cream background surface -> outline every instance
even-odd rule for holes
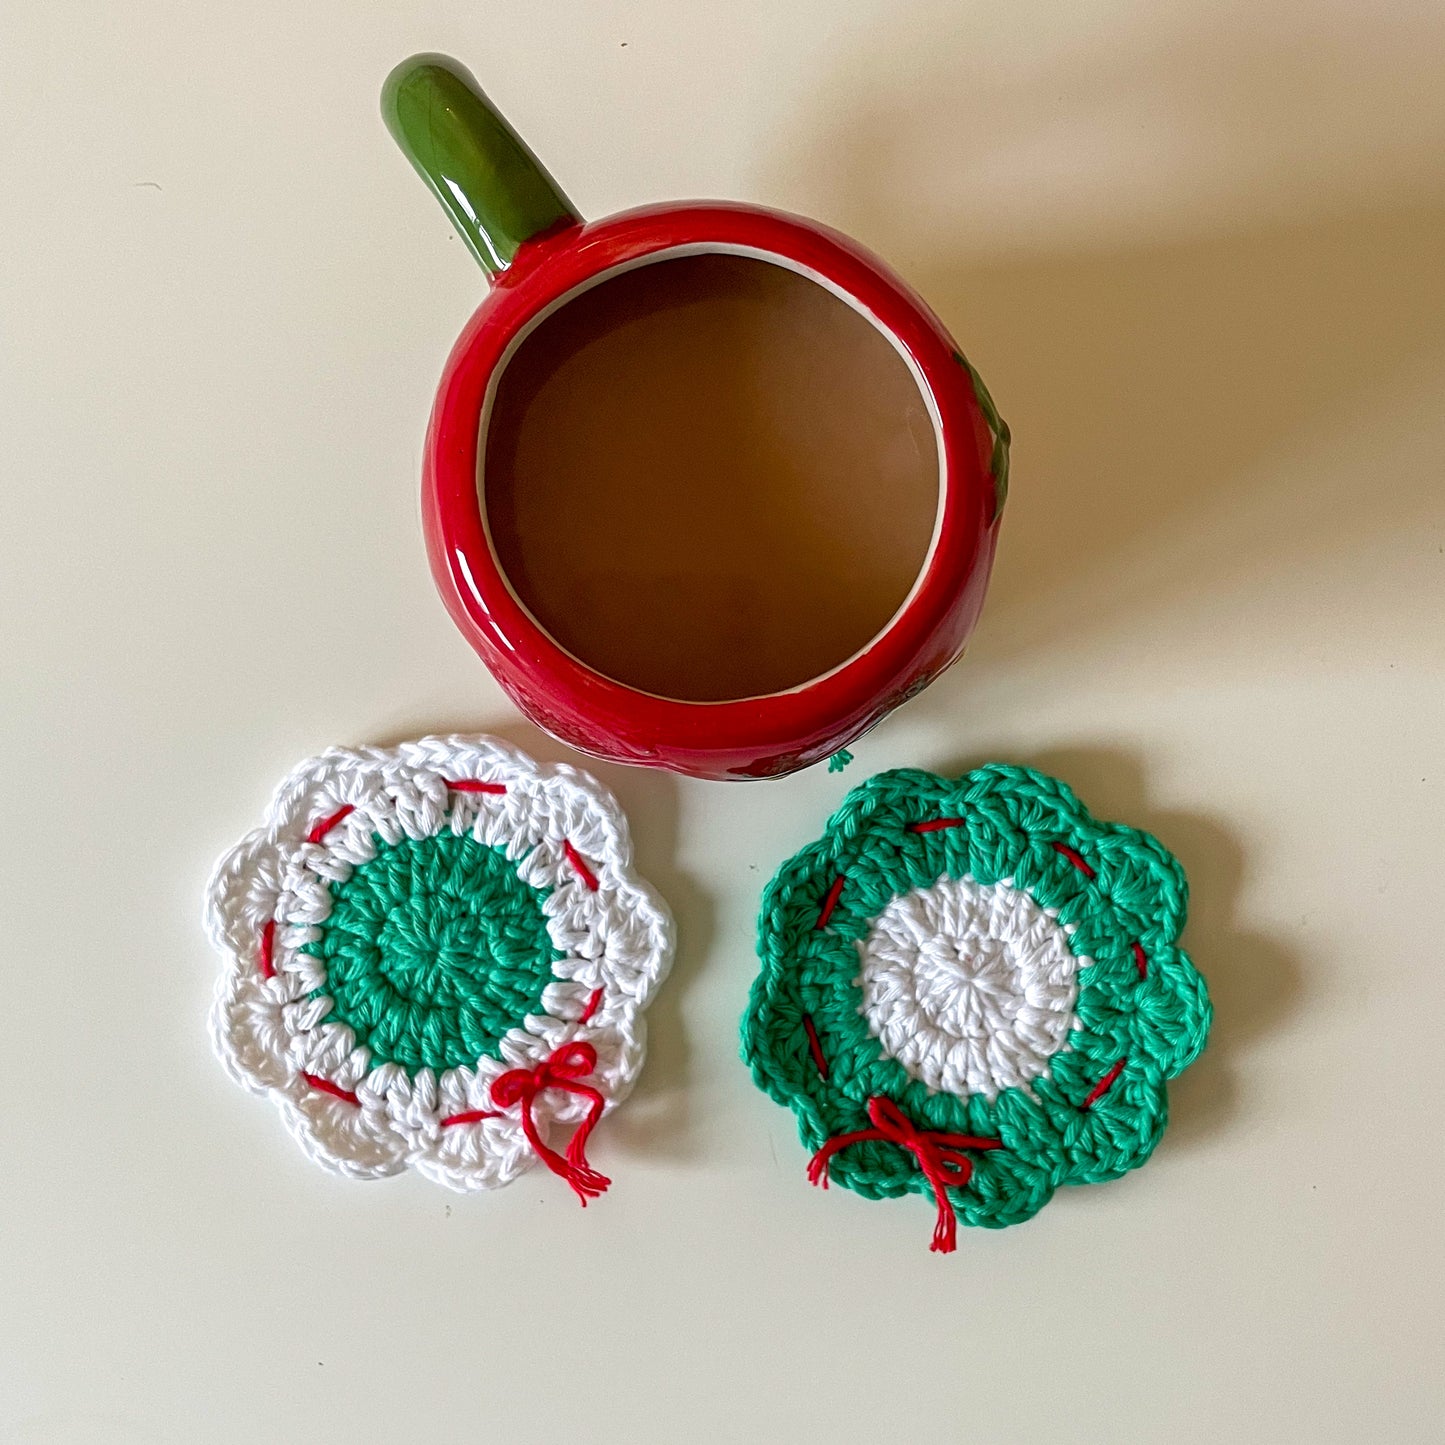
[[[1445,14],[1437,5],[1170,0],[991,5],[944,0],[575,0],[215,5],[9,0],[0,16],[0,459],[0,732],[7,758],[0,850],[0,1438],[8,1442],[731,1441],[1426,1441],[1442,1430],[1442,1018],[1445,1014],[1445,407]],[[985,375],[1018,440],[995,587],[968,659],[859,746],[848,773],[724,787],[599,766],[633,817],[643,869],[674,904],[683,939],[638,1094],[595,1137],[614,1191],[585,1213],[542,1171],[493,1197],[451,1198],[416,1177],[362,1187],[319,1173],[211,1058],[202,1025],[216,970],[197,922],[204,875],[291,764],[329,744],[488,728],[549,758],[563,752],[522,725],[440,611],[420,553],[415,480],[431,388],[483,280],[378,123],[375,92],[391,63],[419,48],[463,57],[589,215],[669,196],[738,196],[816,215],[880,250],[930,297]],[[735,1054],[759,887],[855,781],[900,763],[953,771],[997,757],[1057,770],[1100,813],[1148,826],[1182,857],[1195,890],[1189,940],[1219,1012],[1208,1054],[1174,1089],[1172,1128],[1149,1168],[1114,1185],[1064,1193],[1032,1223],[929,1256],[930,1208],[809,1190],[791,1118],[755,1091]]]

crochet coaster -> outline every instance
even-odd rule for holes
[[[586,1163],[585,1144],[598,1119],[630,1091],[644,1060],[644,1010],[671,960],[673,924],[662,902],[632,871],[628,827],[614,799],[590,777],[567,766],[542,767],[504,743],[485,738],[433,737],[391,748],[334,749],[302,764],[278,787],[264,822],[219,861],[208,889],[208,934],[227,959],[210,1022],[219,1057],[241,1085],[272,1097],[297,1141],[315,1161],[355,1178],[392,1176],[408,1166],[454,1190],[505,1185],[539,1160],[567,1181],[584,1204],[610,1183]],[[568,1126],[574,1130],[563,1154],[550,1141]]]
[[[762,964],[742,1026],[743,1055],[761,1089],[795,1112],[815,1185],[836,1181],[874,1200],[914,1192],[932,1195],[938,1209],[932,1249],[954,1250],[955,1222],[1000,1228],[1034,1216],[1060,1185],[1110,1180],[1145,1162],[1162,1135],[1167,1115],[1166,1082],[1187,1067],[1203,1048],[1212,1015],[1204,983],[1179,944],[1188,890],[1179,863],[1150,835],[1093,819],[1065,784],[1033,770],[994,764],[952,780],[912,769],[881,773],[849,793],[822,837],[785,862],[764,893],[758,947]]]

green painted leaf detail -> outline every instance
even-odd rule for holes
[[[1009,427],[1002,418],[981,376],[961,352],[954,351],[954,359],[968,372],[975,396],[988,424],[994,440],[990,464],[990,470],[995,486],[995,518],[1001,513],[1008,494],[1009,449],[1011,438]]]

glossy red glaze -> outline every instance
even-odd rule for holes
[[[927,684],[959,656],[980,612],[995,545],[997,521],[988,461],[993,443],[968,375],[945,328],[917,294],[860,246],[817,224],[763,209],[731,204],[646,207],[582,226],[570,225],[527,243],[497,280],[456,343],[442,377],[430,425],[424,465],[423,516],[432,571],[451,615],[520,710],[560,740],[597,757],[719,779],[778,777],[833,754]],[[743,248],[784,258],[829,280],[895,335],[917,364],[941,419],[945,473],[941,525],[920,584],[890,626],[861,653],[828,675],[786,693],[714,704],[671,700],[644,694],[599,675],[561,649],[517,601],[500,570],[481,517],[478,483],[479,424],[490,381],[509,344],[529,321],[576,286],[615,267],[680,247],[704,249]]]

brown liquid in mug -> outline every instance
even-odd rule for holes
[[[789,689],[827,672],[856,653],[883,629],[906,598],[926,559],[938,503],[938,458],[934,430],[918,386],[898,352],[866,318],[813,281],[766,261],[725,255],[699,255],[647,264],[601,283],[560,307],[523,341],[500,377],[485,441],[482,500],[496,554],[513,590],[543,628],[574,657],[617,682],[667,698],[704,701],[750,697]]]

